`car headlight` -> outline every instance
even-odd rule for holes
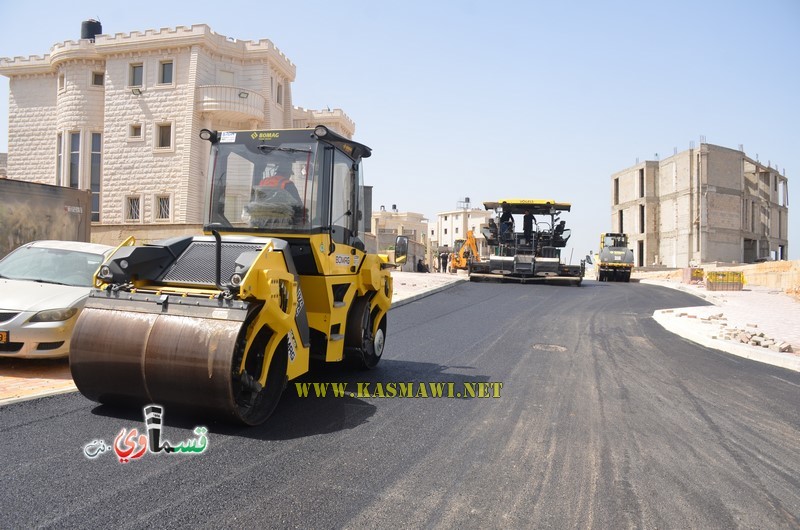
[[[75,315],[78,311],[78,309],[73,307],[74,308],[65,308],[41,311],[35,314],[30,320],[30,322],[54,322],[67,320]]]

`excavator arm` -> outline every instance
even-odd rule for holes
[[[467,238],[465,242],[464,246],[462,246],[461,253],[465,252],[464,251],[465,247],[468,247],[472,254],[473,261],[480,262],[480,255],[477,247],[477,243],[476,239],[472,230],[467,231]]]
[[[449,266],[450,272],[455,272],[459,269],[467,269],[470,257],[471,257],[474,262],[480,262],[480,255],[477,246],[477,242],[472,230],[468,230],[465,239],[458,250],[451,255],[450,264]]]

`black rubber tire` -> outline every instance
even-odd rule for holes
[[[350,309],[345,337],[345,345],[360,367],[368,369],[374,368],[379,362],[382,356],[385,340],[386,319],[385,316],[375,334],[372,333],[372,319],[370,311],[370,301],[368,297],[360,297],[354,301]]]
[[[266,421],[276,408],[287,385],[288,353],[288,338],[284,338],[277,347],[270,362],[265,386],[250,400],[250,405],[244,403],[244,393],[248,391],[244,389],[235,379],[233,389],[235,394],[234,399],[236,406],[235,416],[238,420],[248,425],[258,425]],[[266,341],[260,341],[258,337],[253,344],[252,348],[266,347]],[[260,333],[268,334],[269,330],[265,328]]]

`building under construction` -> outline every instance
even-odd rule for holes
[[[715,261],[749,263],[765,260],[788,260],[788,179],[768,161],[766,165],[747,156],[742,149],[736,150],[701,142],[698,149],[693,147],[662,160],[646,161],[613,174],[611,178],[612,209],[611,230],[629,235],[637,266],[660,265],[676,267]]]

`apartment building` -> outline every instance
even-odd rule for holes
[[[372,227],[371,232],[378,237],[378,249],[384,249],[394,245],[396,236],[401,235],[408,236],[409,240],[427,247],[429,239],[427,235],[428,221],[422,213],[398,211],[396,205],[392,205],[391,209],[387,210],[385,206],[381,205],[378,211],[374,211],[371,215]]]
[[[457,240],[465,240],[467,231],[472,230],[481,255],[485,256],[488,252],[485,239],[481,232],[481,228],[488,226],[489,220],[495,213],[479,208],[472,208],[469,199],[457,203],[457,209],[437,213],[436,224],[429,228],[430,238],[432,247],[440,252],[452,252]]]
[[[788,259],[788,179],[776,169],[747,157],[742,149],[736,150],[701,142],[698,148],[692,148],[661,160],[643,162],[613,174],[611,178],[611,230],[628,233],[638,266],[659,265],[682,267],[713,261],[747,263],[770,259],[777,260]]]
[[[393,260],[393,251],[397,235],[405,235],[409,238],[408,255],[408,261],[399,269],[405,271],[416,271],[417,260],[421,259],[425,263],[432,264],[432,256],[427,235],[428,221],[423,214],[414,212],[400,212],[395,204],[388,210],[382,204],[377,211],[371,213],[371,231],[377,241],[377,252],[381,254],[388,254]]]
[[[354,122],[340,109],[320,111],[293,106],[292,88],[297,68],[270,40],[242,41],[214,33],[207,25],[200,25],[104,35],[98,22],[83,22],[80,40],[56,43],[45,56],[0,58],[0,74],[10,79],[8,178],[92,190],[93,241],[114,243],[127,234],[146,240],[200,232],[206,193],[205,178],[209,145],[198,137],[201,128],[224,130],[304,127],[323,124],[350,138],[355,132]]]

